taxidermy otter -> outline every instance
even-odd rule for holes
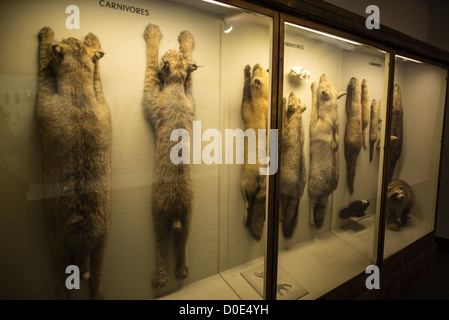
[[[37,101],[35,109],[43,150],[43,165],[45,197],[45,214],[49,237],[50,252],[58,283],[58,294],[61,299],[69,298],[69,293],[65,285],[67,275],[65,271],[68,266],[73,264],[79,267],[82,278],[90,281],[90,298],[95,299],[102,299],[102,267],[104,251],[110,227],[111,139],[111,127],[110,112],[103,95],[98,62],[103,55],[98,38],[90,32],[85,38],[84,43],[74,38],[68,38],[57,44],[54,40],[54,33],[51,28],[45,27],[39,31],[39,67]]]
[[[316,82],[312,82],[312,104],[310,128],[310,168],[308,188],[310,203],[309,225],[314,226],[318,229],[322,227],[329,196],[336,188],[338,184],[339,174],[338,149],[339,145],[339,127],[337,109],[337,100],[347,93],[337,91],[324,73],[320,78],[319,86]]]
[[[371,203],[367,200],[355,200],[350,203],[347,208],[342,209],[340,212],[340,218],[345,219],[352,217],[363,217],[365,214],[366,209],[367,209],[370,204]]]
[[[369,139],[370,152],[369,157],[369,161],[372,162],[375,146],[375,145],[378,139],[379,123],[379,107],[377,102],[374,98],[371,105],[370,118]]]
[[[352,195],[354,188],[354,182],[356,170],[357,159],[362,146],[362,118],[361,87],[360,82],[354,77],[352,77],[347,89],[346,110],[347,121],[344,141],[345,145],[344,153],[346,162],[347,174],[347,184],[350,192]]]
[[[306,109],[292,91],[288,99],[288,105],[284,97],[282,142],[281,177],[281,205],[280,216],[283,223],[282,227],[284,238],[292,238],[298,219],[298,208],[300,199],[303,195],[306,182],[306,168],[304,150],[304,131],[302,121],[302,114]]]
[[[261,64],[255,64],[252,70],[252,75],[250,65],[246,65],[244,71],[244,83],[242,103],[241,107],[242,117],[245,125],[245,129],[253,129],[257,135],[259,129],[264,129],[268,131],[268,88],[269,82],[268,71],[262,68]],[[242,189],[246,204],[246,208],[244,218],[244,224],[249,228],[252,235],[256,240],[260,240],[262,235],[265,217],[266,188],[266,176],[260,174],[260,168],[262,165],[259,161],[259,157],[256,157],[256,162],[252,164],[248,162],[248,143],[246,138],[245,141],[244,168],[242,182]],[[265,149],[261,154],[267,154]],[[258,143],[256,147],[259,155]]]
[[[152,209],[157,255],[157,271],[151,282],[156,287],[163,287],[169,279],[168,270],[168,247],[170,231],[174,231],[175,235],[176,255],[176,279],[185,279],[189,273],[187,248],[194,196],[192,165],[192,158],[188,161],[177,164],[172,163],[170,156],[170,151],[179,141],[170,141],[171,133],[177,129],[185,129],[191,137],[194,117],[194,103],[192,93],[192,81],[191,74],[197,67],[191,60],[191,55],[194,44],[194,37],[187,31],[182,31],[177,38],[180,44],[179,51],[173,50],[167,51],[162,58],[162,64],[159,68],[158,61],[159,46],[162,36],[159,27],[153,24],[149,24],[144,32],[147,48],[147,61],[143,105],[146,116],[154,129],[156,138],[156,150],[152,196]]]
[[[402,180],[397,179],[392,181],[388,184],[387,193],[387,222],[386,228],[395,231],[399,231],[400,227],[406,224],[408,219],[408,215],[414,203],[414,194],[412,188],[406,182]]]
[[[361,85],[361,96],[362,118],[362,146],[365,151],[367,147],[366,142],[366,130],[368,126],[370,119],[370,90],[368,82],[364,79],[363,78]]]
[[[387,177],[387,181],[392,181],[393,175],[397,162],[399,159],[402,151],[403,137],[403,112],[401,92],[400,86],[397,84],[395,84],[393,94],[393,104],[391,120],[391,136],[389,152],[388,166]]]

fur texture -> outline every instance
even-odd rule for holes
[[[408,183],[402,180],[397,179],[392,181],[388,184],[387,195],[387,223],[386,228],[395,231],[399,231],[400,227],[405,225],[408,219],[408,215],[414,203],[414,194],[412,189]]]
[[[362,89],[359,81],[354,77],[352,77],[347,89],[346,108],[346,114],[347,118],[344,144],[345,142],[345,148],[344,152],[345,156],[347,172],[347,183],[349,191],[352,195],[354,188],[354,182],[356,171],[357,158],[362,147],[362,115],[361,92]]]
[[[365,78],[364,80],[363,78],[361,85],[362,86],[361,91],[361,96],[362,118],[362,144],[364,151],[367,147],[366,142],[366,130],[370,121],[370,88],[368,83]]]
[[[69,293],[65,286],[66,274],[66,267],[72,264],[79,266],[82,278],[90,281],[90,295],[92,299],[102,299],[102,268],[104,251],[110,227],[110,194],[111,172],[110,164],[111,148],[111,127],[110,112],[104,97],[101,84],[98,60],[103,56],[98,38],[91,33],[86,36],[84,43],[74,38],[69,38],[59,43],[54,43],[54,33],[51,28],[45,27],[39,31],[39,68],[37,100],[35,109],[43,150],[43,165],[45,196],[45,213],[48,232],[51,257],[57,278],[59,298],[69,298]]]
[[[329,195],[335,190],[338,184],[339,174],[338,149],[339,147],[339,126],[337,108],[338,105],[337,100],[346,94],[346,92],[338,92],[334,87],[325,74],[320,77],[319,85],[315,82],[312,83],[312,106],[310,128],[310,169],[308,185],[309,198],[310,202],[309,225],[314,226],[319,229],[323,226],[324,217],[327,207]]]
[[[257,135],[259,129],[264,129],[268,131],[268,109],[269,73],[258,64],[255,64],[252,70],[252,75],[250,65],[246,65],[244,72],[244,83],[242,103],[241,107],[242,117],[245,125],[245,129],[253,129]],[[249,228],[252,235],[256,240],[260,240],[263,233],[263,229],[265,218],[266,188],[266,176],[260,174],[259,170],[262,165],[256,156],[256,163],[252,164],[248,162],[248,144],[245,138],[245,161],[242,182],[242,189],[246,205],[246,209],[244,217],[244,224]],[[259,154],[258,143],[256,149],[256,154]],[[267,154],[265,149],[261,154]]]
[[[391,120],[391,139],[390,143],[388,164],[387,181],[392,181],[394,172],[397,162],[399,159],[402,151],[403,137],[403,112],[401,90],[399,85],[395,84],[394,88],[393,97],[393,104]]]
[[[281,179],[281,208],[280,213],[284,238],[291,238],[297,225],[298,215],[298,208],[300,199],[303,195],[306,182],[306,168],[304,150],[304,132],[302,120],[302,115],[306,108],[292,91],[288,99],[288,105],[284,97],[283,122],[282,140]]]
[[[182,31],[178,37],[180,51],[172,50],[167,51],[162,58],[162,64],[159,68],[158,61],[159,46],[162,34],[158,26],[149,23],[144,33],[147,46],[147,60],[143,106],[145,113],[154,129],[156,138],[156,150],[152,196],[152,205],[153,223],[155,235],[157,260],[157,271],[151,282],[157,288],[164,286],[169,279],[168,270],[168,247],[170,231],[174,231],[175,235],[176,257],[176,279],[185,279],[189,273],[187,246],[194,198],[192,163],[192,156],[188,164],[183,163],[175,164],[171,162],[170,151],[179,141],[170,141],[171,132],[176,129],[185,129],[191,137],[194,117],[194,102],[192,94],[192,83],[191,74],[197,67],[191,60],[191,55],[194,44],[194,37],[187,31]]]
[[[366,209],[367,209],[370,204],[371,203],[367,200],[356,200],[351,202],[348,206],[340,211],[340,218],[345,219],[352,217],[363,217],[365,214]]]
[[[379,123],[379,108],[378,103],[374,98],[371,105],[370,118],[369,139],[370,152],[369,157],[370,162],[372,161],[374,153],[375,145],[378,139]]]

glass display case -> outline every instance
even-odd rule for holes
[[[31,2],[20,0],[3,4],[0,14],[3,47],[0,62],[0,251],[0,299],[45,299],[70,298],[208,300],[316,299],[364,273],[368,265],[376,265],[434,230],[444,112],[446,103],[447,67],[397,52],[387,44],[327,26],[323,20],[317,22],[295,15],[275,1],[261,5],[254,1],[174,0],[54,1]],[[404,179],[413,189],[414,203],[405,221],[388,215],[386,182],[398,140],[402,145],[390,179]],[[395,132],[394,109],[401,101],[401,135]],[[401,88],[401,100],[395,98],[395,83]]]
[[[383,149],[382,119],[385,119],[388,84],[389,54],[383,50],[349,38],[312,28],[291,17],[284,22],[283,73],[283,94],[285,100],[282,122],[280,213],[278,283],[286,285],[286,291],[278,291],[278,299],[298,298],[311,299],[316,298],[365,270],[368,265],[375,264],[377,245],[376,241],[379,223]],[[287,285],[292,283],[302,290],[288,290]],[[306,77],[298,77],[298,72],[308,73]],[[301,141],[302,145],[298,147],[297,141]],[[303,171],[299,175],[299,166]],[[296,200],[295,207],[290,207]]]
[[[237,295],[231,288],[237,286],[253,288],[243,279],[234,284],[235,267],[248,263],[260,264],[261,275],[254,280],[262,285],[266,239],[264,219],[268,180],[260,182],[258,216],[252,219],[253,224],[259,218],[258,237],[252,235],[250,222],[245,222],[246,203],[243,191],[252,188],[242,183],[244,168],[242,131],[247,129],[241,112],[245,80],[245,67],[249,65],[252,84],[262,91],[260,108],[264,109],[265,132],[268,132],[271,106],[271,76],[273,49],[273,16],[213,1],[73,1],[74,6],[48,1],[35,2],[19,1],[5,5],[2,11],[2,30],[15,30],[2,35],[2,42],[11,44],[3,48],[0,68],[2,119],[2,170],[1,189],[3,193],[0,225],[2,262],[0,281],[2,298],[56,299],[56,283],[51,264],[44,213],[45,193],[41,143],[35,113],[35,105],[38,88],[38,34],[45,25],[53,30],[55,44],[70,36],[82,40],[90,31],[99,37],[104,55],[99,61],[104,96],[110,110],[111,126],[110,234],[104,251],[103,272],[104,299],[152,299],[164,297],[168,299],[240,299],[262,298],[263,292]],[[146,116],[143,106],[149,103],[146,97],[146,69],[149,64],[146,39],[153,35],[144,35],[149,24],[158,26],[161,34],[158,62],[161,66],[167,50],[179,50],[178,35],[187,29],[195,39],[190,59],[198,66],[191,74],[194,109],[191,140],[193,163],[193,202],[187,249],[190,272],[185,279],[178,279],[175,250],[180,250],[173,230],[168,230],[168,266],[166,283],[152,284],[153,275],[158,272],[156,248],[157,232],[153,218],[154,198],[164,196],[164,191],[155,190],[157,166],[157,133]],[[81,281],[81,289],[70,291],[75,298],[90,297],[87,282]],[[166,200],[170,208],[176,206],[181,198],[174,196]],[[66,168],[77,156],[75,151],[65,156]],[[170,143],[170,134],[164,139]]]
[[[384,251],[384,259],[389,257],[420,238],[434,231],[435,227],[435,217],[438,189],[441,145],[443,128],[447,81],[447,70],[439,66],[398,54],[395,58],[394,89],[390,129],[391,137],[387,164],[388,168],[387,175],[386,225]]]

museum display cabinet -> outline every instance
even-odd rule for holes
[[[242,1],[184,0],[80,1],[69,3],[16,1],[5,4],[0,15],[3,46],[0,67],[0,194],[0,255],[0,297],[4,299],[57,299],[57,247],[67,251],[66,266],[75,265],[91,283],[81,279],[80,287],[68,291],[73,299],[88,299],[95,280],[100,279],[103,299],[219,299],[232,300],[352,298],[366,290],[367,266],[380,266],[384,278],[404,261],[409,261],[433,246],[439,188],[443,126],[447,104],[447,74],[449,54],[389,29],[367,30],[363,19],[321,1]],[[101,252],[100,276],[94,267],[98,260],[91,252],[87,270],[83,255],[94,239],[93,222],[81,223],[84,211],[98,218],[107,206],[105,246]],[[43,107],[52,105],[44,89],[49,82],[63,107],[46,119]],[[109,123],[97,125],[100,114],[87,112],[92,105],[101,104],[103,94],[109,111]],[[95,135],[110,130],[109,153],[95,151],[100,144]],[[82,227],[88,236],[81,238],[65,225]],[[97,176],[93,173],[99,163],[107,163],[110,169]],[[94,196],[106,191],[106,203]],[[55,184],[63,194],[50,193]],[[64,269],[63,281],[73,274]],[[399,179],[404,185],[389,184]]]

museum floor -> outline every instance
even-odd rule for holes
[[[446,242],[445,244],[439,244],[437,250],[435,265],[433,271],[421,279],[402,295],[401,300],[449,300],[449,247]]]

